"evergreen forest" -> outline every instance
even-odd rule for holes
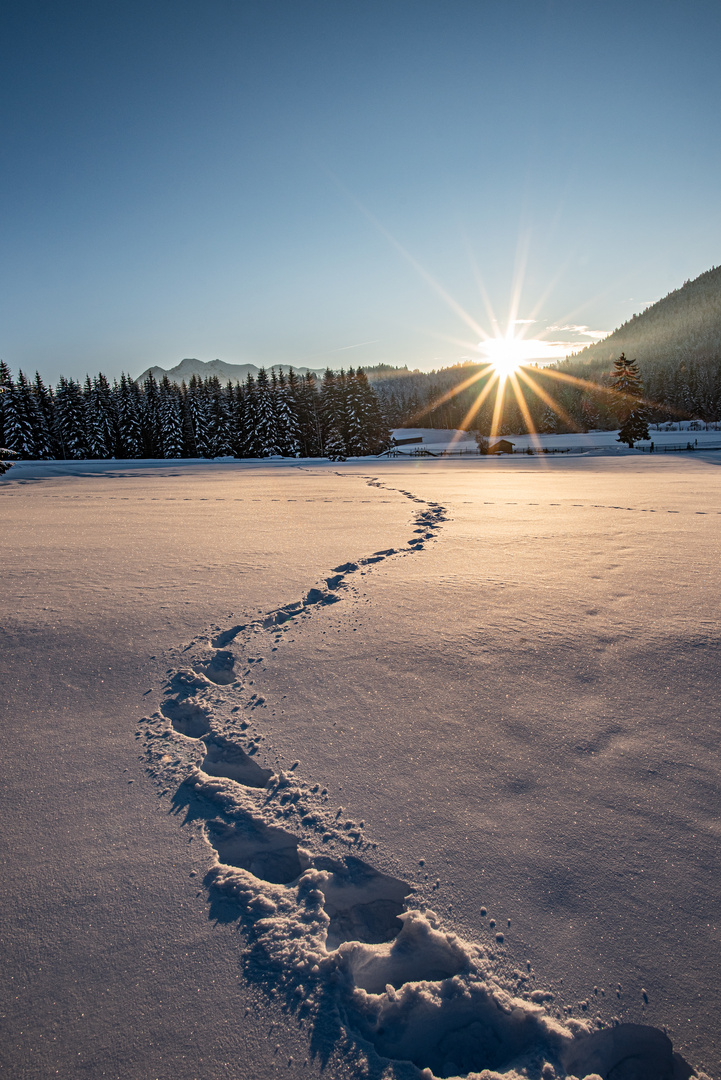
[[[62,377],[55,388],[46,386],[38,374],[31,381],[21,370],[15,380],[5,362],[0,362],[0,445],[24,459],[72,459],[221,457],[260,458],[278,455],[293,457],[328,457],[335,460],[378,453],[387,448],[391,439],[379,402],[363,370],[326,371],[320,383],[313,375],[260,370],[255,378],[250,374],[244,383],[221,385],[218,376],[177,385],[164,376],[159,383],[150,373],[140,385],[124,374],[112,384],[102,373],[81,383]]]

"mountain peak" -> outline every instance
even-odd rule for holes
[[[157,366],[152,366],[146,369],[134,380],[138,383],[143,383],[150,373],[159,382],[166,374],[172,383],[188,382],[194,374],[202,379],[216,376],[223,382],[244,382],[249,374],[256,376],[260,368],[253,364],[231,364],[218,359],[204,362],[196,358],[185,358],[174,367],[167,369]],[[269,365],[267,370],[282,371],[286,373],[292,368],[298,374],[304,375],[309,372],[320,378],[323,374],[323,369],[312,369],[307,367],[282,364]]]

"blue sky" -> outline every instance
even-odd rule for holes
[[[262,364],[282,362],[318,366],[385,362],[429,369],[473,356],[479,329],[493,334],[486,298],[503,329],[514,310],[520,332],[580,346],[593,338],[568,326],[607,332],[654,300],[720,261],[721,235],[720,6],[712,2],[603,3],[439,0],[263,0],[37,2],[6,3],[0,60],[2,113],[0,355],[11,365],[54,381],[61,375],[138,373],[151,363],[170,368],[185,356]]]

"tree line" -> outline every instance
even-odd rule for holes
[[[484,364],[464,363],[429,373],[388,368],[327,372],[320,381],[313,375],[262,370],[241,384],[221,384],[217,377],[192,377],[186,385],[148,376],[140,386],[125,374],[112,384],[102,373],[83,382],[61,378],[56,388],[46,386],[38,375],[31,381],[21,370],[14,380],[6,364],[0,361],[0,444],[24,458],[266,457],[273,455],[341,458],[382,452],[389,445],[390,429],[403,427],[464,428],[489,436],[497,397],[495,387],[477,412],[474,407],[490,376]],[[510,380],[505,384],[499,435],[528,432],[529,420],[536,431],[547,434],[620,429],[627,420],[624,400],[614,388],[614,370],[591,372],[577,360],[572,358],[547,368],[527,368],[533,387],[519,377],[526,408],[519,406]],[[721,421],[721,360],[639,365],[645,418],[651,425],[688,418],[708,423]]]
[[[61,377],[56,387],[46,386],[38,373],[32,381],[21,370],[14,380],[6,363],[0,361],[0,445],[24,459],[146,458],[223,457],[261,458],[277,455],[293,457],[328,457],[334,460],[379,453],[388,447],[391,437],[377,397],[362,369],[334,372],[328,368],[320,382],[314,375],[261,369],[255,378],[250,374],[244,383],[222,385],[216,376],[202,380],[196,376],[178,386],[165,376],[159,383],[150,373],[141,386],[125,374],[111,384],[103,373],[81,382]]]

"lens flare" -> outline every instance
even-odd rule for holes
[[[505,336],[488,339],[478,344],[479,350],[490,364],[499,377],[503,380],[515,373],[523,365],[538,357],[539,348],[537,342],[516,337]]]

